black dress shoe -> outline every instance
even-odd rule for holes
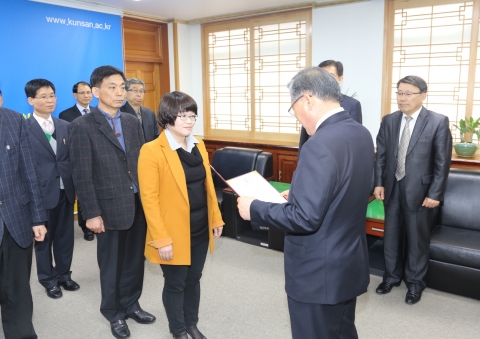
[[[195,325],[193,326],[187,326],[186,329],[187,333],[194,339],[207,339],[198,329]]]
[[[408,290],[405,301],[407,304],[412,305],[418,303],[421,299],[421,292],[416,292],[409,290]]]
[[[187,332],[182,332],[184,333],[176,334],[178,335],[173,334],[173,338],[178,339],[189,339],[188,334],[187,336]]]
[[[47,294],[50,298],[57,299],[58,299],[62,297],[63,295],[61,289],[57,286],[53,286],[55,287],[47,288],[46,289]]]
[[[79,289],[81,287],[75,281],[71,280],[68,280],[64,282],[60,282],[59,285],[63,287],[65,290],[70,291],[75,291]]]
[[[399,282],[395,284],[391,284],[387,282],[383,282],[381,283],[380,283],[376,290],[376,293],[379,294],[386,294],[390,293],[393,287],[397,287],[400,286],[401,282]]]
[[[94,233],[91,231],[88,231],[84,232],[84,239],[87,241],[93,241],[94,239]]]
[[[128,315],[127,315],[126,319],[130,318],[141,324],[150,324],[154,322],[155,322],[156,318],[155,316],[141,309],[138,310]]]
[[[129,338],[130,336],[130,332],[127,325],[125,320],[118,320],[114,322],[111,322],[111,331],[114,337],[118,339]]]

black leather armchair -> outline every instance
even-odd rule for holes
[[[443,204],[439,210],[439,219],[431,235],[429,271],[427,277],[427,286],[439,290],[473,298],[480,299],[480,177],[480,171],[455,169],[451,169],[449,176]]]
[[[273,178],[273,157],[272,153],[267,152],[257,149],[251,149],[235,147],[227,147],[216,150],[213,158],[212,165],[219,174],[226,180],[230,179],[255,170],[265,178]],[[214,184],[219,205],[225,225],[224,226],[223,235],[235,238],[237,237],[236,226],[239,221],[237,218],[244,222],[239,216],[236,206],[236,196],[231,192],[223,192],[227,185],[213,172],[214,180]]]

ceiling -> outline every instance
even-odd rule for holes
[[[262,12],[265,10],[277,8],[293,8],[305,6],[315,7],[324,4],[351,2],[343,0],[319,0],[315,1],[297,0],[238,0],[234,1],[224,0],[144,0],[137,1],[131,0],[63,0],[62,3],[70,3],[74,7],[75,4],[87,4],[97,6],[105,6],[117,10],[121,10],[127,14],[131,13],[143,16],[166,20],[178,19],[184,21],[199,21],[202,19],[243,13],[254,12]]]

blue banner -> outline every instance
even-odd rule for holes
[[[58,98],[54,116],[65,109],[74,105],[76,101],[72,93],[72,86],[79,81],[89,82],[91,73],[97,66],[112,65],[123,70],[123,54],[121,20],[120,16],[39,3],[26,0],[0,0],[0,89],[3,93],[4,106],[25,114],[33,111],[27,100],[24,90],[26,82],[36,78],[45,78],[55,85]],[[97,105],[95,97],[91,104],[93,106]]]

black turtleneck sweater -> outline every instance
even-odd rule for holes
[[[202,157],[197,147],[195,146],[190,153],[181,148],[177,149],[177,151],[185,173],[188,195],[190,206],[190,223],[191,247],[193,247],[209,240],[208,231],[208,212],[206,191],[205,184],[206,172],[203,163]]]

